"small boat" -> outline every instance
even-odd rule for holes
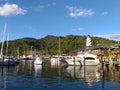
[[[84,54],[79,54],[76,56],[72,56],[68,58],[66,58],[66,62],[67,61],[69,65],[98,65],[100,63],[99,60],[98,58],[97,60],[97,55],[92,54],[88,53],[82,53]]]
[[[0,56],[0,66],[7,66],[12,65],[16,65],[20,62],[19,61],[17,58],[11,57],[7,57],[1,58]]]
[[[60,65],[60,61],[62,57],[63,56],[54,56],[50,58],[50,62],[52,67],[59,66]]]
[[[68,67],[68,64],[66,60],[64,59],[66,58],[61,58],[61,60],[59,60],[61,66],[65,68]]]
[[[41,56],[37,56],[34,61],[33,63],[37,65],[42,65],[43,63],[43,57]]]
[[[68,56],[64,59],[67,61],[68,65],[76,65],[80,66],[81,65],[80,60],[77,56]]]
[[[81,65],[98,65],[100,63],[98,57],[97,59],[97,55],[92,54],[88,53],[83,53],[85,54],[79,55]]]

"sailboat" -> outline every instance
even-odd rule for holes
[[[43,57],[41,56],[37,56],[34,61],[33,63],[37,65],[42,65],[43,63]]]
[[[7,55],[8,51],[8,41],[9,35],[8,33],[7,40],[7,44],[6,51],[6,55],[3,55],[3,50],[5,37],[6,31],[6,24],[5,24],[3,32],[3,37],[1,49],[0,58],[0,65],[3,65],[1,66],[6,65],[12,65],[16,63],[17,62],[15,58],[14,60],[14,58]]]
[[[62,58],[61,54],[61,50],[60,46],[61,48],[60,40],[60,36],[59,39],[59,50],[58,48],[59,52],[59,55],[52,56],[50,60],[51,64],[51,67],[54,67],[59,66],[60,62],[59,62],[61,59]]]
[[[68,64],[65,59],[61,54],[61,45],[60,36],[59,38],[59,55],[58,55],[51,57],[50,61],[51,63],[51,67],[55,67],[60,65],[60,66],[64,67],[65,65],[65,68]]]
[[[3,36],[2,43],[0,56],[3,57],[3,49],[5,36],[6,30],[6,24],[5,24],[3,32]]]

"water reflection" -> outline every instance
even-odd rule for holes
[[[66,89],[79,90],[80,88],[83,90],[85,89],[86,90],[92,89],[97,90],[108,89],[110,90],[112,86],[112,89],[118,88],[116,89],[119,90],[120,88],[120,68],[109,69],[105,67],[100,69],[99,70],[97,66],[81,66],[83,67],[77,66],[69,66],[65,68],[60,66],[56,66],[52,67],[49,61],[50,60],[46,61],[45,62],[43,65],[34,65],[32,60],[22,60],[19,65],[15,66],[7,67],[0,67],[0,86],[1,90],[23,90],[41,90],[47,89],[47,90],[51,89],[68,90]]]
[[[42,65],[36,65],[35,63],[34,68],[34,74],[36,77],[40,77],[42,72]]]
[[[0,67],[0,90],[7,90],[8,82],[8,76],[16,73],[17,69],[16,69],[18,67],[17,66],[3,66],[5,67]],[[16,67],[15,69],[14,67],[15,67]]]
[[[34,61],[31,60],[22,60],[19,66],[18,74],[21,75],[30,75],[30,77],[33,73],[33,66],[32,62]]]
[[[67,76],[66,74],[67,77],[76,78],[77,79],[88,83],[88,86],[92,86],[93,81],[94,82],[96,82],[100,81],[100,75],[97,71],[97,66],[82,66],[84,67],[76,66],[68,66],[70,67],[66,68]]]
[[[115,67],[111,68],[103,66],[105,67],[98,69],[98,72],[102,77],[101,76],[102,80],[109,81],[115,81],[120,82],[120,67]]]
[[[109,68],[105,66],[104,66],[100,68],[97,67],[99,66],[81,66],[83,67],[79,66],[69,66],[66,68],[62,68],[61,66],[61,69],[60,66],[56,66],[56,68],[59,67],[60,69],[60,71],[58,68],[58,72],[61,74],[58,74],[60,78],[60,81],[64,80],[62,81],[67,82],[69,78],[69,81],[73,82],[73,80],[75,81],[77,80],[81,82],[83,82],[87,84],[86,87],[93,88],[94,86],[97,90],[99,86],[99,90],[106,88],[111,89],[111,86],[115,88],[120,89],[120,67],[117,67]],[[99,83],[97,86],[96,83]],[[66,79],[67,77],[67,81],[65,81]],[[108,83],[109,81],[109,85]],[[53,69],[53,66],[52,67]],[[55,66],[54,67],[55,69]]]

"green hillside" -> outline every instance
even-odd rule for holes
[[[9,41],[8,54],[8,55],[12,55],[16,56],[18,54],[20,55],[27,54],[25,55],[29,54],[34,53],[32,54],[37,54],[52,55],[59,54],[59,46],[61,50],[61,54],[69,54],[69,52],[70,52],[77,49],[84,48],[85,48],[86,38],[86,36],[81,36],[69,35],[64,37],[62,36],[59,37],[57,36],[48,35],[43,38],[39,39],[31,38],[24,38],[11,41]],[[115,41],[102,38],[96,37],[91,37],[92,41],[92,46],[96,46],[100,44],[105,45],[110,45],[118,43]],[[4,48],[4,54],[6,54],[6,43],[5,41]]]

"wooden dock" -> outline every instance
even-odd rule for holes
[[[104,68],[107,68],[108,70],[112,69],[115,70],[116,68],[120,68],[120,61],[108,61],[110,62],[106,61],[101,62],[98,66],[98,70],[100,70]]]

